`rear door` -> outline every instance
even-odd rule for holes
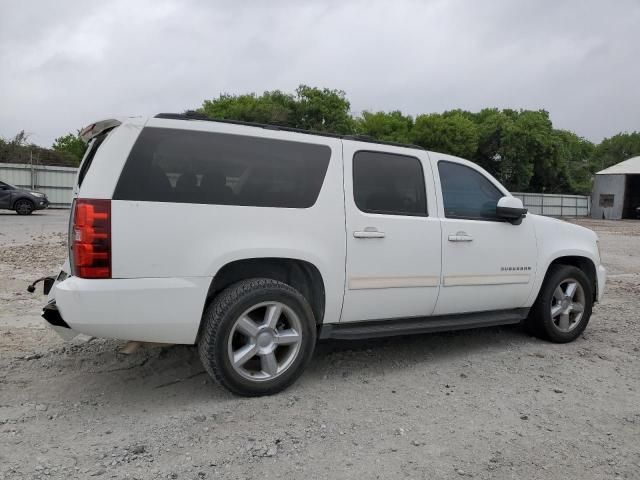
[[[437,213],[433,179],[427,153],[423,151],[357,142],[343,141],[344,176],[347,240],[346,284],[342,322],[422,316],[432,315],[439,291],[441,260],[441,230]]]

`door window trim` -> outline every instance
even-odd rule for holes
[[[462,163],[449,160],[438,160],[436,165],[438,172],[438,177],[440,185],[440,192],[442,200],[442,209],[444,218],[455,220],[463,220],[482,221],[503,223],[509,221],[496,217],[497,218],[461,216],[447,216],[444,199],[444,193],[439,166],[440,163],[448,163],[464,167],[473,171],[485,178],[491,185],[501,196],[500,198],[507,196],[491,179],[478,170],[468,165]]]
[[[352,192],[352,196],[354,204],[359,211],[363,213],[377,215],[386,215],[400,217],[424,218],[429,217],[429,208],[424,171],[424,167],[421,160],[417,156],[403,154],[399,153],[368,149],[361,149],[353,152],[351,159],[352,166],[351,170]],[[420,169],[421,175],[425,207],[425,212],[422,214],[397,213],[386,211],[365,210],[360,207],[357,202],[355,192],[355,158],[358,153],[368,153],[400,156],[415,159],[418,163]]]

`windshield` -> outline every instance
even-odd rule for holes
[[[10,188],[11,189],[17,189],[17,187],[13,185],[6,182],[4,182],[0,181],[0,186],[5,186]]]

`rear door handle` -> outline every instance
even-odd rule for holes
[[[384,238],[386,233],[378,231],[376,227],[367,227],[362,231],[354,231],[353,234],[354,238],[364,238],[362,239],[371,238]]]
[[[462,231],[460,231],[455,234],[451,234],[448,236],[448,240],[452,242],[468,242],[473,241],[473,237]]]

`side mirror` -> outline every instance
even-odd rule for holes
[[[516,197],[508,196],[504,196],[498,202],[496,208],[496,213],[498,217],[508,221],[514,225],[519,225],[527,212],[527,209],[523,207],[522,201]]]

